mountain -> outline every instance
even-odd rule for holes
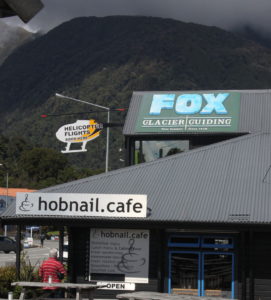
[[[233,31],[243,36],[245,38],[254,41],[259,44],[265,47],[270,48],[271,48],[271,38],[270,33],[264,32],[261,30],[259,30],[259,29],[247,24],[247,25],[236,28],[233,29]]]
[[[56,140],[55,133],[62,125],[74,122],[78,119],[94,118],[100,122],[106,122],[106,113],[88,113],[93,107],[54,97],[56,92],[108,107],[127,107],[133,91],[144,90],[186,90],[229,89],[252,89],[271,88],[271,50],[237,34],[228,32],[218,28],[166,19],[149,17],[112,16],[103,18],[91,17],[76,18],[57,27],[46,34],[20,47],[10,55],[0,67],[0,127],[2,133],[11,136],[18,135],[39,146],[63,149],[65,145]],[[69,154],[69,160],[74,164],[88,166],[95,168],[104,168],[106,130],[99,139],[88,143],[88,153]],[[118,168],[121,162],[119,148],[123,148],[123,140],[120,128],[110,128],[110,160],[109,165],[111,169]],[[78,115],[55,117],[39,118],[39,114],[66,114],[72,112],[84,112]],[[124,120],[124,113],[111,112],[111,120],[120,122]]]
[[[33,33],[19,27],[15,27],[8,25],[5,23],[0,21],[0,29],[1,33],[0,38],[0,66],[6,58],[18,47],[24,43],[30,41],[34,35]]]

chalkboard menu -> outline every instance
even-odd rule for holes
[[[90,232],[90,258],[89,260],[90,280],[117,280],[126,282],[141,283],[148,283],[149,259],[149,230],[127,229],[106,229],[92,228]]]

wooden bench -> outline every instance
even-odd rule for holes
[[[100,288],[105,287],[105,285],[94,284],[88,283],[90,284],[70,283],[55,283],[35,282],[26,282],[20,281],[22,282],[14,282],[10,285],[15,286],[19,286],[23,287],[23,288],[20,295],[19,300],[24,300],[25,298],[25,294],[26,288],[36,288],[51,287],[55,287],[59,288],[66,289],[66,290],[72,288],[76,289],[76,300],[81,300],[82,298],[82,290],[84,290],[88,292],[88,298],[89,300],[93,300],[93,296],[94,292],[95,291]]]

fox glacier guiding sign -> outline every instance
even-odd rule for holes
[[[92,120],[77,120],[75,123],[63,125],[63,126],[59,128],[56,134],[57,139],[63,142],[67,143],[66,146],[65,150],[60,151],[63,153],[82,152],[88,151],[86,149],[86,143],[98,137],[99,137],[102,127],[103,129],[103,124],[98,124],[95,120],[91,119]],[[70,148],[72,143],[82,143],[82,145],[81,149],[75,150],[71,150]]]
[[[147,195],[108,194],[98,194],[76,193],[17,193],[16,198],[16,214],[23,215],[44,215],[73,216],[98,217],[113,217],[136,218],[145,218],[147,215]]]
[[[135,127],[135,132],[151,132],[149,133],[162,132],[166,133],[171,132],[229,132],[236,131],[238,127],[238,123],[240,106],[240,93],[234,92],[224,92],[220,92],[210,93],[206,92],[202,93],[198,92],[182,93],[145,93],[142,99],[137,120]]]

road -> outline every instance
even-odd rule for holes
[[[38,247],[30,248],[25,248],[24,251],[29,259],[32,266],[34,266],[41,263],[44,259],[48,258],[49,254],[49,250],[52,248],[59,248],[58,245],[58,241],[49,240],[45,240],[44,243],[44,247],[42,248]],[[4,266],[8,265],[15,264],[16,258],[16,254],[13,252],[6,254],[2,252],[0,252],[0,266]],[[39,245],[39,241],[34,241],[34,245],[35,244]]]

